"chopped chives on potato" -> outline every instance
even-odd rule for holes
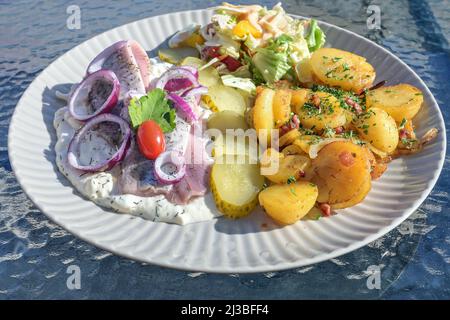
[[[385,87],[381,87],[377,89],[369,91],[366,96],[366,100],[367,108],[379,108],[385,110],[393,119],[399,123],[401,122],[403,118],[407,119],[412,119],[419,111],[423,102],[423,95],[421,91],[415,87],[408,84],[397,84],[399,85]]]
[[[291,96],[291,106],[293,111],[298,114],[301,109],[307,101],[308,101],[311,90],[307,89],[304,89],[300,88],[302,89],[297,89],[292,91]]]
[[[292,224],[303,218],[314,206],[318,193],[317,185],[306,181],[299,181],[294,183],[281,185],[272,185],[260,192],[259,197],[259,202],[269,216],[275,221],[283,225]]]
[[[394,152],[398,145],[399,137],[398,129],[395,121],[387,112],[379,108],[370,108],[367,112],[361,115],[354,123],[360,137],[371,144],[378,149],[389,154]]]
[[[301,123],[304,127],[315,131],[319,133],[326,128],[334,128],[343,126],[347,123],[347,119],[345,111],[341,106],[339,100],[331,94],[323,92],[315,92],[309,94],[308,100],[303,105],[301,108],[297,108],[297,112]],[[316,105],[317,101],[320,105]]]
[[[333,48],[321,48],[313,53],[310,60],[313,75],[322,83],[326,85],[338,87],[344,90],[360,93],[365,89],[371,87],[376,75],[374,68],[368,63],[364,57],[345,51]]]

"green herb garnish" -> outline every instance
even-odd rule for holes
[[[131,100],[128,109],[129,114],[133,128],[137,128],[144,122],[148,120],[153,120],[159,125],[164,133],[167,133],[173,131],[175,127],[175,119],[176,113],[175,109],[170,106],[169,102],[166,98],[164,91],[160,89],[154,89],[145,96],[138,99],[134,98]]]
[[[289,176],[287,180],[287,184],[291,184],[296,182],[296,178],[293,176]]]
[[[405,126],[407,121],[406,118],[403,118],[399,126],[399,129],[404,129]]]
[[[290,192],[295,196],[297,196],[296,192],[295,192],[294,188],[290,188]]]

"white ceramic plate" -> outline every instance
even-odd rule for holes
[[[349,252],[365,245],[388,232],[408,217],[425,199],[433,187],[443,166],[446,144],[444,122],[437,103],[423,81],[405,64],[386,50],[366,39],[353,33],[325,23],[320,23],[327,36],[327,45],[357,53],[367,58],[377,71],[377,80],[388,79],[391,84],[406,82],[419,88],[424,92],[425,104],[416,119],[419,137],[432,127],[439,128],[439,136],[419,154],[395,160],[380,180],[373,183],[373,187],[366,199],[360,205],[341,211],[338,215],[317,221],[304,221],[282,228],[276,227],[263,213],[256,213],[245,219],[234,221],[221,219],[184,226],[155,223],[127,215],[110,212],[81,197],[56,169],[54,148],[55,134],[52,123],[55,110],[61,104],[54,98],[54,87],[63,84],[80,82],[88,64],[95,55],[110,44],[123,39],[135,39],[150,52],[166,40],[171,34],[193,22],[204,24],[209,21],[212,11],[200,10],[176,13],[145,19],[119,27],[94,37],[71,50],[56,60],[35,79],[23,95],[17,106],[11,122],[9,134],[9,154],[11,163],[18,180],[29,197],[49,218],[82,239],[108,251],[137,260],[154,264],[186,270],[227,273],[264,272],[298,267],[326,260]]]

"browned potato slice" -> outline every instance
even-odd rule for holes
[[[371,180],[367,179],[362,185],[352,198],[346,202],[338,203],[331,205],[332,210],[348,208],[356,205],[362,201],[363,201],[366,195],[367,195],[371,188]]]
[[[281,224],[292,224],[304,217],[314,206],[318,193],[317,186],[311,183],[304,181],[301,181],[287,185],[274,185],[267,188],[260,192],[259,197],[259,202],[266,212],[272,219]]]
[[[300,109],[302,108],[304,104],[308,101],[311,90],[307,89],[298,89],[292,91],[291,103],[292,109],[294,112],[298,114]]]
[[[327,85],[339,87],[344,90],[356,92],[358,93],[372,85],[376,75],[374,68],[367,62],[365,58],[349,52],[332,48],[321,48],[314,52],[311,57],[311,67],[314,74],[321,82]]]
[[[387,169],[387,164],[382,162],[376,161],[372,167],[371,176],[372,180],[376,180],[380,178],[384,173]]]
[[[315,175],[312,181],[318,185],[319,191],[319,196],[318,201],[328,203],[334,208],[343,208],[350,203],[353,205],[363,200],[370,189],[370,166],[366,152],[363,147],[354,144],[348,141],[337,141],[327,145],[320,150],[317,157],[312,162],[312,167]]]
[[[297,146],[301,148],[306,154],[309,154],[310,147],[314,144],[321,140],[322,139],[318,136],[314,135],[301,135],[299,138],[292,142],[292,144]]]
[[[347,121],[345,110],[341,108],[340,103],[337,98],[328,93],[322,92],[314,92],[309,95],[308,103],[303,105],[301,108],[296,109],[298,115],[301,123],[305,128],[312,129],[318,133],[327,128],[334,128],[344,126]]]
[[[279,146],[282,147],[288,145],[292,143],[298,138],[300,137],[300,132],[296,129],[292,129],[279,138]]]
[[[379,108],[370,108],[367,113],[363,114],[353,122],[361,138],[371,144],[378,149],[389,154],[394,152],[398,144],[399,138],[398,128],[394,119],[385,111]]]
[[[382,176],[382,175],[387,169],[387,165],[386,163],[382,161],[378,161],[372,152],[369,148],[365,148],[366,154],[368,158],[370,164],[371,170],[370,175],[371,173],[371,180],[375,180]]]
[[[313,177],[312,175],[311,181],[317,185],[318,189],[318,195],[317,202],[322,203],[328,203],[328,202],[330,198],[330,189],[325,180],[318,176],[314,174],[314,167],[313,167],[312,171]]]
[[[267,143],[270,144],[270,132],[274,127],[274,116],[272,107],[275,94],[274,90],[268,88],[258,89],[258,94],[256,98],[255,103],[252,114],[253,114],[253,125],[259,135],[265,131],[267,135]]]
[[[274,183],[282,184],[287,183],[292,176],[296,180],[300,179],[304,174],[305,170],[310,166],[311,160],[307,156],[297,155],[291,155],[285,156],[281,154],[278,170],[276,173],[264,176]]]
[[[278,128],[285,124],[288,120],[289,122],[291,109],[290,105],[291,99],[291,91],[287,89],[276,90],[273,100],[273,111],[274,117],[275,127]]]
[[[412,119],[418,112],[423,102],[423,95],[421,91],[415,87],[408,84],[398,84],[398,85],[386,87],[381,87],[377,89],[369,91],[366,96],[366,103],[368,108],[376,107],[384,110],[398,122],[401,122],[403,118],[408,119]]]
[[[293,144],[289,145],[282,150],[282,154],[285,156],[292,155],[306,155],[302,148],[297,145]]]

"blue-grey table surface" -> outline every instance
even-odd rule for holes
[[[62,0],[58,1],[0,0],[0,299],[90,299],[126,298],[159,299],[219,299],[312,299],[316,298],[339,299],[450,299],[450,207],[448,199],[450,164],[448,157],[440,179],[431,194],[415,213],[399,227],[367,246],[339,258],[307,267],[279,272],[245,275],[221,275],[183,272],[140,263],[110,254],[76,238],[46,218],[25,195],[16,180],[8,159],[7,140],[8,127],[17,102],[32,80],[56,58],[71,48],[103,31],[142,18],[176,11],[205,8],[214,5],[220,1],[148,1],[144,0],[124,1]],[[289,0],[282,3],[288,12],[317,18],[351,30],[371,39],[397,55],[413,68],[426,83],[436,98],[447,122],[450,118],[448,106],[450,99],[450,2],[446,0],[396,0],[389,1],[349,0],[326,1],[320,0]],[[69,30],[66,26],[69,5],[79,5],[81,16],[80,30]],[[381,12],[381,29],[369,29],[366,22],[371,13],[367,11],[369,5],[378,5]],[[81,288],[77,289],[67,284],[73,264],[81,270]],[[262,1],[263,5],[275,5],[274,1]]]

